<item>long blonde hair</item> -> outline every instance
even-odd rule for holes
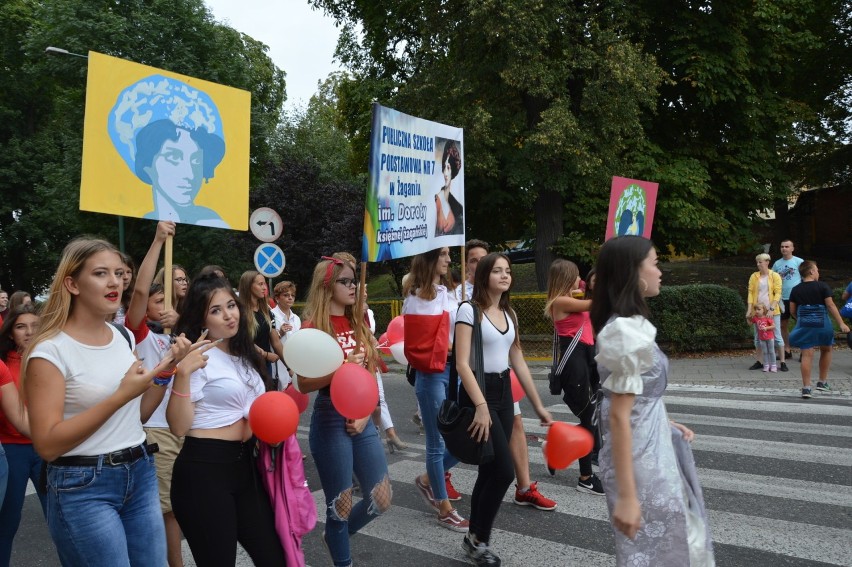
[[[245,309],[248,320],[248,329],[253,340],[256,335],[258,328],[258,323],[254,315],[255,310],[253,304],[256,301],[258,309],[268,324],[271,324],[271,314],[269,306],[265,299],[256,299],[252,293],[252,285],[256,277],[261,275],[258,271],[250,270],[243,273],[239,281],[238,286],[239,300]]]
[[[29,355],[38,344],[58,334],[65,326],[74,306],[73,297],[65,285],[65,279],[69,277],[76,279],[80,274],[87,260],[93,255],[106,251],[115,253],[121,259],[119,251],[110,243],[104,240],[83,237],[72,240],[63,251],[55,274],[49,290],[49,296],[41,310],[40,328],[24,353],[20,375],[22,393]]]
[[[334,286],[342,271],[348,267],[355,273],[355,266],[350,262],[339,258],[335,256],[333,260],[323,259],[315,267],[302,316],[303,320],[310,321],[315,328],[333,336],[337,335],[331,322],[330,305],[333,295]],[[357,302],[353,305],[345,306],[344,313],[353,331],[357,344],[363,348],[370,371],[374,371],[378,357],[369,328],[363,319],[362,312]]]
[[[560,297],[569,295],[579,277],[579,270],[576,264],[568,260],[562,259],[557,259],[550,265],[548,276],[548,284],[547,299],[544,310],[545,317],[553,319],[552,307],[554,302]]]

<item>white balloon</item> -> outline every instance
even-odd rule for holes
[[[399,364],[406,365],[408,364],[407,358],[405,357],[404,350],[404,341],[400,341],[400,342],[393,344],[388,347],[390,350],[393,357]]]
[[[285,342],[283,354],[286,365],[298,375],[307,378],[316,378],[326,376],[333,373],[343,364],[344,358],[343,352],[335,338],[319,329],[308,328],[297,331]]]

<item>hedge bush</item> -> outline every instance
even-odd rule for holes
[[[663,287],[659,296],[650,299],[651,321],[657,328],[657,340],[668,352],[710,351],[741,347],[752,341],[752,331],[745,318],[746,304],[737,292],[724,286],[707,284],[694,284],[692,285]]]

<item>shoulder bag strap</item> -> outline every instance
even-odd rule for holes
[[[478,307],[471,302],[463,302],[470,303],[473,313],[472,345],[475,369],[474,372],[477,382],[484,396],[485,394],[485,386],[483,372],[483,360],[482,343],[481,326]],[[448,392],[448,399],[454,401],[458,400],[459,383],[458,374],[455,364],[456,357],[455,342],[453,342],[452,353],[453,363],[450,369]]]
[[[579,330],[574,337],[562,357],[556,369],[556,375],[561,374],[570,356],[573,352],[577,344],[582,336],[582,325]]]
[[[474,371],[477,382],[484,397],[486,392],[484,377],[484,363],[482,339],[482,333],[479,308],[475,304],[471,303],[473,311],[474,324],[472,346],[474,353],[474,357],[475,367]]]

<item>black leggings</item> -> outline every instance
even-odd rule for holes
[[[592,452],[600,450],[597,444],[598,437],[592,423],[595,406],[590,400],[590,396],[600,389],[600,380],[595,359],[595,347],[579,341],[566,363],[563,375],[570,376],[570,381],[566,378],[563,382],[563,399],[580,421],[580,425],[590,432],[595,439],[595,445]],[[581,477],[593,474],[592,465],[592,453],[590,453],[578,459],[578,463]],[[560,336],[560,358],[574,337],[568,336]],[[572,384],[583,384],[580,391],[572,388]]]
[[[175,462],[171,487],[171,498],[174,514],[187,540],[198,567],[233,567],[236,562],[237,542],[241,543],[257,567],[278,567],[286,564],[284,553],[275,528],[274,515],[252,456],[254,440],[244,442],[197,438],[186,436],[182,449]]]
[[[509,370],[499,373],[488,373],[484,374],[485,388],[485,396],[491,416],[492,424],[489,435],[493,441],[494,451],[494,459],[490,463],[479,465],[478,474],[471,497],[470,530],[480,542],[489,542],[493,524],[503,499],[515,476],[513,463],[509,447],[509,440],[512,433],[514,417]],[[463,386],[459,393],[460,405],[468,407],[474,407]]]

